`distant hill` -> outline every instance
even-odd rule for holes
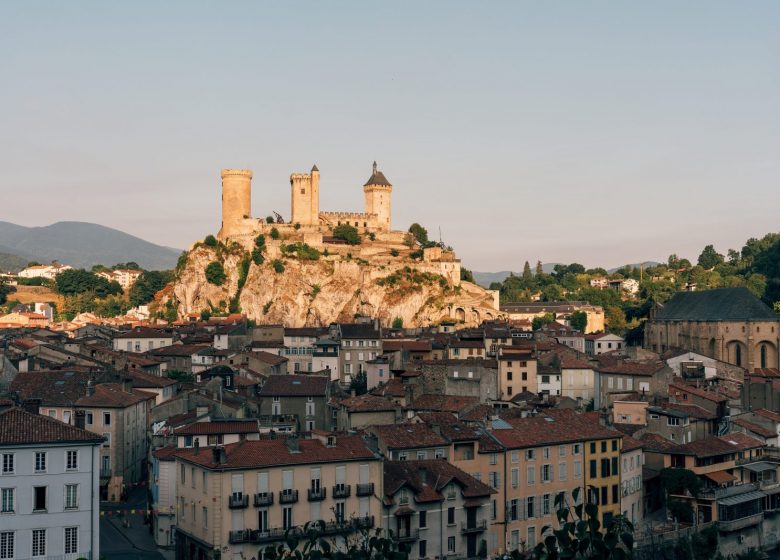
[[[487,288],[493,282],[501,282],[512,273],[516,275],[521,275],[523,271],[517,272],[509,271],[487,272],[483,272],[473,271],[473,275],[476,282],[479,285]],[[545,273],[551,273],[557,263],[543,263],[542,268]],[[532,270],[535,270],[535,265],[532,265]]]
[[[32,260],[47,264],[53,260],[79,268],[88,268],[96,264],[113,265],[117,263],[132,261],[147,269],[169,269],[175,267],[180,251],[154,244],[112,228],[86,222],[59,222],[43,227],[26,227],[7,222],[0,221],[0,252],[25,259],[23,265]],[[5,268],[0,260],[0,269]]]
[[[0,252],[0,272],[18,272],[24,268],[29,261],[29,259],[22,257],[18,255],[5,252]]]
[[[639,269],[642,265],[644,269],[657,266],[662,263],[654,261],[645,261],[642,263],[635,263],[622,266],[610,269],[607,271],[611,274],[616,272],[622,268],[626,266],[633,268]]]

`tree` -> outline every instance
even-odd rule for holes
[[[587,314],[583,311],[576,311],[571,315],[570,320],[570,324],[572,328],[584,333],[587,326],[588,320]]]
[[[98,297],[103,297],[122,294],[121,286],[115,281],[110,282],[106,279],[83,269],[69,269],[58,274],[55,278],[55,283],[56,291],[62,295],[71,295],[82,294],[88,292],[92,292]]]
[[[270,237],[275,240],[277,240],[281,237],[280,236],[278,229],[275,227],[273,227],[270,232]]]
[[[273,268],[276,273],[283,273],[285,269],[284,263],[279,259],[274,259],[271,263],[272,268]]]
[[[221,262],[217,261],[213,261],[207,265],[205,272],[206,278],[209,283],[219,286],[223,284],[227,278],[226,273],[223,266]]]
[[[543,266],[541,262],[542,261],[537,261],[536,267],[536,271],[535,272],[537,277],[543,274],[544,273]]]
[[[130,289],[129,294],[130,303],[134,306],[144,305],[153,300],[156,294],[166,286],[172,279],[172,274],[168,271],[144,271],[137,279]]]
[[[263,234],[259,234],[255,239],[254,244],[257,249],[261,250],[261,251],[265,249],[266,244],[265,237]]]
[[[350,392],[354,391],[356,395],[362,395],[367,393],[367,374],[363,371],[361,371],[352,377],[350,384]]]
[[[707,245],[699,256],[697,261],[699,265],[705,269],[711,269],[724,262],[724,257],[715,250],[713,245]]]
[[[219,244],[218,243],[217,239],[212,235],[207,235],[203,242],[206,246],[211,247],[215,247]]]
[[[533,281],[533,276],[530,265],[528,261],[525,261],[522,274],[522,279],[527,282],[529,283]]]
[[[403,318],[399,317],[395,317],[393,320],[392,324],[392,328],[395,329],[402,329],[404,323]]]
[[[556,320],[552,313],[547,313],[542,316],[534,317],[532,321],[532,330],[535,331],[539,330],[548,324]]]
[[[558,493],[554,501],[559,529],[548,526],[542,527],[542,533],[548,535],[533,549],[532,558],[542,560],[574,559],[603,560],[624,560],[632,557],[634,544],[633,525],[629,520],[620,515],[616,516],[603,529],[601,525],[598,505],[590,501],[570,507],[566,504],[565,493]],[[579,500],[580,488],[575,488],[572,492],[572,498],[575,503]],[[522,557],[520,551],[512,551],[511,555],[513,559]],[[597,488],[590,486],[588,492],[596,492]]]
[[[333,231],[333,237],[345,241],[351,245],[357,245],[361,243],[361,238],[356,228],[348,224],[343,224],[336,226]]]
[[[612,305],[606,308],[605,311],[605,320],[608,330],[615,334],[620,334],[626,327],[625,313],[620,307]]]
[[[427,229],[417,223],[413,223],[410,227],[408,231],[414,236],[416,240],[420,245],[424,247],[428,246],[429,242]]]
[[[16,291],[15,287],[8,284],[4,278],[0,278],[0,305],[4,304],[6,303],[8,294],[12,293]]]
[[[460,275],[461,281],[464,281],[472,283],[476,283],[473,274],[470,270],[463,267],[461,267]]]

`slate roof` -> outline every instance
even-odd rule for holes
[[[21,445],[51,443],[99,443],[103,441],[103,437],[91,432],[70,425],[49,417],[28,412],[20,408],[11,408],[0,412],[0,446],[13,445]]]
[[[42,406],[72,406],[77,400],[86,395],[87,384],[91,374],[78,371],[34,371],[18,373],[10,386],[10,390],[18,392],[21,399],[40,398]]]
[[[385,461],[383,466],[385,495],[390,498],[403,487],[409,488],[414,495],[415,502],[422,503],[443,501],[447,498],[442,492],[449,484],[454,483],[460,487],[464,498],[486,498],[497,492],[492,488],[459,469],[445,460],[438,460]]]
[[[326,395],[329,378],[325,376],[313,375],[271,375],[266,380],[262,387],[258,392],[258,396],[264,397],[273,396],[288,396],[292,397],[301,396],[324,396]]]
[[[689,292],[678,292],[656,312],[652,320],[711,321],[735,321],[768,320],[780,321],[780,317],[747,289],[743,287],[738,287]]]
[[[352,324],[346,323],[348,324],[340,324],[341,337],[344,339],[380,339],[380,331],[376,329],[373,324],[356,323]]]
[[[276,466],[349,461],[358,460],[370,460],[376,457],[360,436],[338,436],[335,446],[328,447],[320,439],[298,439],[298,452],[293,452],[287,444],[286,438],[251,440],[246,440],[224,446],[227,461],[223,464],[214,461],[214,455],[211,449],[201,449],[196,453],[194,448],[181,450],[176,456],[180,459],[213,470],[255,469]]]
[[[392,186],[382,172],[378,170],[376,162],[374,162],[372,175],[371,176],[364,185],[365,186],[377,185],[382,186]]]
[[[156,338],[173,339],[173,334],[169,332],[138,326],[129,331],[117,334],[113,337],[116,339],[124,339]]]

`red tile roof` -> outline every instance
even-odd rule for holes
[[[402,350],[417,352],[430,352],[432,348],[431,340],[383,340],[382,344],[383,352],[390,352]]]
[[[679,394],[681,392],[691,394],[710,401],[718,403],[728,401],[727,397],[718,394],[712,391],[708,391],[691,385],[686,385],[682,383],[671,383],[669,386],[669,392],[670,396],[674,396],[675,393]]]
[[[391,450],[400,449],[410,449],[441,446],[445,446],[448,444],[447,440],[437,433],[428,425],[419,423],[415,424],[411,424],[385,425],[369,426],[368,431],[374,433],[383,445]]]
[[[514,449],[597,439],[621,439],[623,434],[606,428],[586,418],[582,417],[573,410],[563,409],[551,409],[546,412],[524,418],[505,418],[504,420],[511,425],[513,429],[494,429],[491,434],[500,441],[507,448]]]
[[[148,400],[156,398],[156,395],[138,390],[124,391],[121,384],[113,383],[105,383],[94,386],[94,394],[82,397],[76,401],[76,405],[82,407],[91,407],[125,408],[139,403]]]
[[[487,498],[496,492],[487,485],[442,459],[436,460],[392,461],[384,461],[384,483],[385,495],[390,499],[403,487],[409,488],[412,492],[417,503],[439,502],[447,499],[442,492],[449,484],[453,483],[460,487],[463,498]]]
[[[780,414],[766,409],[757,409],[752,412],[757,415],[770,420],[777,423],[780,423]]]
[[[392,401],[386,398],[368,394],[358,396],[350,397],[341,400],[338,404],[346,408],[350,412],[372,412],[391,411],[399,407]]]
[[[418,411],[435,411],[458,412],[480,403],[478,397],[447,395],[425,394],[414,399],[413,403],[407,405],[407,407]]]
[[[687,413],[690,417],[707,420],[714,420],[718,418],[717,415],[697,405],[689,404],[671,403],[667,403],[662,407],[665,409],[674,410]]]
[[[275,396],[287,396],[291,397],[302,396],[325,396],[329,382],[329,377],[318,375],[271,375],[265,381],[262,387],[257,394],[262,397]]]
[[[360,436],[338,436],[335,446],[328,447],[319,439],[298,439],[299,452],[293,452],[287,444],[286,438],[251,440],[246,440],[225,446],[226,463],[215,462],[213,449],[186,449],[177,454],[178,459],[199,465],[210,470],[226,470],[263,468],[277,466],[365,460],[371,460],[377,458]]]
[[[701,440],[697,440],[677,447],[672,453],[679,454],[693,455],[697,457],[708,457],[733,453],[750,449],[757,449],[765,446],[764,442],[742,433],[733,433],[723,436],[712,436]]]
[[[96,444],[103,441],[103,437],[91,432],[84,430],[49,417],[31,413],[19,408],[10,408],[0,412],[0,445],[13,445],[75,443],[91,443]]]
[[[381,396],[389,396],[397,398],[403,398],[406,394],[401,378],[393,377],[386,383],[372,390],[371,394]]]
[[[236,434],[259,433],[257,420],[224,420],[220,421],[197,422],[177,429],[175,432],[177,436],[186,435]]]
[[[180,450],[176,445],[170,445],[156,449],[152,453],[152,455],[159,460],[164,461],[173,461]]]
[[[767,438],[776,437],[778,434],[773,430],[752,422],[744,418],[732,418],[732,423],[737,425],[743,428],[760,436]]]

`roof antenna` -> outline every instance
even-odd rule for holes
[[[375,160],[373,163],[373,174],[375,175],[377,172],[377,163]]]

